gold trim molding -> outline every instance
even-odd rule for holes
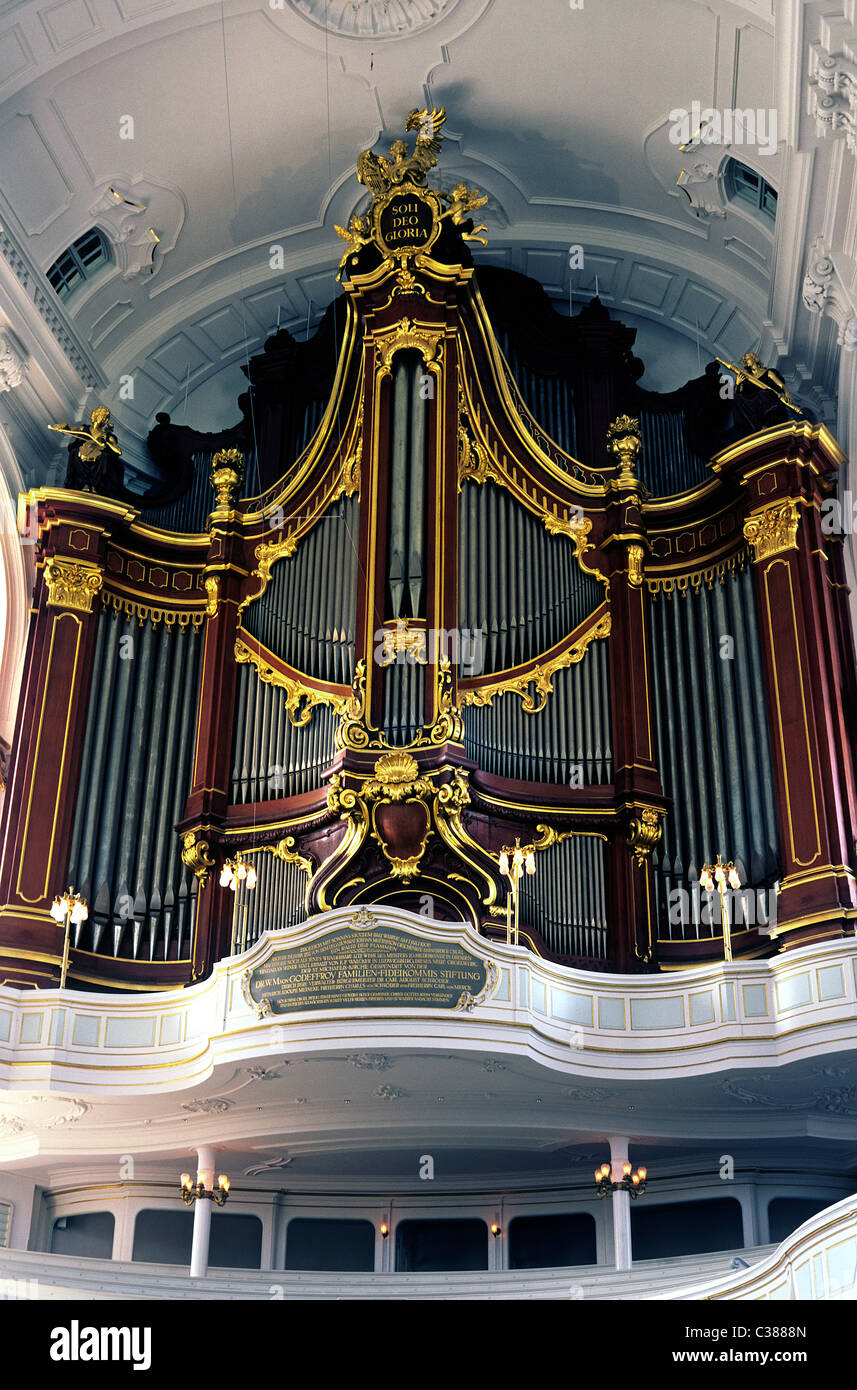
[[[168,628],[178,625],[182,630],[192,626],[196,628],[202,627],[207,608],[194,611],[153,607],[127,598],[108,589],[103,589],[101,596],[102,602],[105,607],[111,606],[117,614],[123,614],[128,618],[136,618],[139,624],[149,621],[156,627],[162,620]]]
[[[495,697],[511,693],[521,696],[523,712],[536,715],[545,709],[548,697],[554,691],[553,677],[560,670],[582,661],[593,640],[609,637],[613,623],[609,611],[583,635],[553,659],[519,675],[514,675],[490,684],[460,692],[460,704],[479,707],[491,706]],[[533,691],[528,690],[531,685],[535,687]]]
[[[65,608],[84,613],[91,613],[93,599],[102,587],[104,578],[102,569],[93,563],[81,560],[68,560],[55,555],[45,562],[44,577],[48,590],[47,606]]]
[[[419,325],[407,317],[388,329],[376,332],[373,336],[383,370],[389,369],[394,355],[400,350],[415,349],[420,352],[426,363],[434,361],[439,354],[439,346],[444,335],[444,330]]]
[[[797,533],[800,517],[797,503],[789,498],[769,505],[750,515],[744,525],[743,534],[753,549],[753,558],[757,562],[779,554],[791,549],[797,549]]]
[[[249,648],[239,637],[235,641],[234,654],[237,664],[251,664],[256,667],[258,677],[262,682],[283,689],[286,695],[286,708],[291,723],[297,727],[306,725],[312,717],[313,707],[323,704],[330,706],[338,716],[343,717],[350,697],[339,696],[331,691],[318,689],[286,675],[269,664],[256,652]]]
[[[184,864],[191,869],[198,880],[201,889],[204,885],[215,862],[210,853],[210,846],[207,840],[201,838],[197,839],[197,832],[193,831],[185,834],[182,841],[181,857]]]

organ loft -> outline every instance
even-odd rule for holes
[[[461,183],[447,192],[435,178],[445,112],[415,110],[387,156],[363,152],[356,170],[369,202],[344,230],[338,294],[307,343],[280,329],[248,363],[238,425],[206,435],[158,416],[148,443],[162,482],[148,497],[128,491],[112,451],[77,440],[67,487],[37,487],[20,498],[20,523],[37,533],[36,583],[2,829],[0,972],[7,986],[94,989],[161,989],[192,984],[261,936],[342,907],[393,906],[519,943],[546,960],[591,971],[648,972],[768,955],[851,934],[857,911],[855,844],[855,665],[840,541],[820,524],[844,456],[826,426],[814,423],[752,352],[738,366],[717,362],[670,394],[642,389],[634,335],[595,298],[566,317],[534,282],[510,270],[473,266],[472,243],[485,243],[488,198]],[[70,885],[88,906],[67,933],[50,908]],[[741,903],[729,931],[716,903],[721,865]]]

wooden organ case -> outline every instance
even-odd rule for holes
[[[2,829],[0,979],[23,987],[56,984],[64,942],[50,903],[70,882],[87,898],[89,918],[72,929],[69,981],[81,987],[158,988],[186,984],[260,935],[337,906],[386,902],[505,937],[508,882],[499,855],[521,844],[537,865],[520,886],[520,942],[564,964],[617,971],[668,969],[723,957],[720,917],[700,912],[699,874],[721,854],[774,910],[732,926],[734,954],[754,956],[853,931],[855,916],[855,666],[840,542],[825,533],[820,514],[843,458],[831,435],[777,399],[756,416],[724,413],[716,370],[666,396],[641,389],[631,331],[594,300],[572,319],[556,313],[532,281],[472,262],[474,193],[430,189],[424,137],[359,171],[373,201],[348,227],[339,294],[310,343],[278,331],[249,365],[243,425],[223,435],[197,435],[160,417],[150,445],[179,481],[157,507],[43,487],[21,498],[22,514],[38,519],[38,573]],[[256,887],[222,885],[223,866],[254,866]]]

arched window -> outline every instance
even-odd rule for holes
[[[772,227],[775,220],[777,207],[777,191],[754,170],[734,159],[729,159],[724,174],[726,196],[731,201],[758,215]]]
[[[97,228],[93,228],[75,241],[48,269],[47,278],[61,299],[66,299],[102,266],[111,260],[108,241]]]

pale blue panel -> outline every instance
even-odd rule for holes
[[[712,992],[708,991],[703,993],[690,995],[690,1022],[692,1026],[714,1022],[715,1018],[714,1000]]]
[[[8,1041],[10,1036],[12,1015],[10,1011],[4,1010],[0,1010],[0,1041]]]
[[[551,1016],[567,1021],[587,1026],[592,1026],[592,1001],[591,997],[564,991],[556,988],[551,988]]]
[[[544,982],[534,980],[532,983],[532,1010],[541,1014],[546,1014],[546,994]]]
[[[74,1020],[72,1040],[75,1046],[97,1046],[100,1020],[97,1016],[77,1015]]]
[[[527,971],[523,970],[519,970],[518,974],[519,992],[520,1005],[527,1008],[529,993],[529,975]]]
[[[105,1047],[149,1047],[154,1045],[155,1031],[155,1017],[131,1018],[107,1017]]]
[[[795,1285],[797,1297],[799,1299],[811,1300],[813,1296],[812,1289],[812,1281],[809,1261],[805,1261],[800,1267],[795,1270]]]
[[[767,994],[765,985],[748,985],[742,987],[744,1017],[766,1017],[768,1013]]]
[[[510,971],[501,968],[499,983],[493,999],[499,1001],[510,1001]]]
[[[852,1236],[838,1243],[826,1252],[830,1294],[853,1288],[857,1282],[857,1243]]]
[[[166,1045],[180,1042],[182,1033],[183,1014],[167,1015],[161,1020],[160,1039],[161,1044]]]
[[[732,983],[722,983],[720,986],[722,1017],[724,1021],[734,1021],[736,1016],[735,1010],[734,989]]]
[[[794,1008],[812,1003],[812,990],[810,973],[806,972],[776,982],[776,995],[778,1011],[785,1012]]]
[[[845,995],[845,985],[842,967],[837,965],[822,968],[818,970],[819,998],[822,1002],[831,999],[840,998]]]
[[[618,998],[600,997],[598,1004],[598,1011],[599,1027],[603,1029],[623,1029],[625,1025],[623,1000]]]
[[[822,1254],[814,1255],[812,1262],[815,1285],[815,1299],[818,1300],[826,1297],[827,1290],[826,1277],[824,1267],[824,1260]]]
[[[21,1022],[20,1039],[22,1043],[40,1042],[41,1038],[43,1019],[43,1013],[25,1014]]]
[[[631,1000],[631,1029],[663,1029],[684,1027],[684,1017],[683,998],[678,996],[652,1000]]]
[[[52,1010],[50,1027],[49,1040],[50,1044],[54,1046],[61,1046],[62,1044],[65,1020],[65,1009],[56,1009]]]

